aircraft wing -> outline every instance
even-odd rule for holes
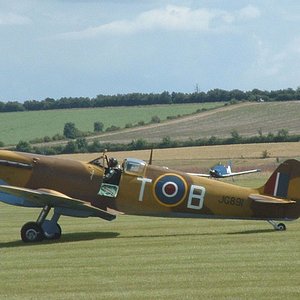
[[[12,186],[0,185],[0,201],[9,204],[18,206],[31,207],[44,207],[47,205],[56,209],[60,214],[65,215],[79,217],[98,217],[110,221],[116,218],[116,215],[112,214],[108,212],[92,206],[86,202],[81,200],[69,197],[63,194],[56,191],[50,190],[46,190],[40,189],[36,190]]]
[[[250,170],[238,172],[225,173],[221,174],[222,173],[216,173],[211,170],[210,173],[211,174],[193,173],[186,173],[189,175],[197,176],[201,177],[205,177],[224,178],[230,177],[247,174],[259,172],[262,171],[259,169],[253,169],[255,170]]]
[[[253,173],[259,172],[262,170],[258,169],[253,169],[255,170],[249,170],[238,172],[233,172],[225,174],[219,174],[218,176],[221,178],[231,177],[241,175]]]

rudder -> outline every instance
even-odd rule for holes
[[[277,197],[292,200],[300,201],[300,162],[294,159],[289,159],[282,163],[277,168],[270,177],[264,186],[259,189],[262,194]]]

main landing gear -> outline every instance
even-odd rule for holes
[[[269,223],[273,226],[276,231],[285,231],[286,229],[286,225],[283,223],[276,223],[275,221],[269,220],[268,219],[268,223]]]
[[[24,225],[21,229],[21,237],[24,242],[29,243],[39,242],[45,239],[49,240],[53,240],[61,238],[61,228],[57,222],[60,216],[54,212],[53,217],[49,220],[45,220],[50,211],[51,207],[46,205],[42,210],[36,222],[29,222]]]

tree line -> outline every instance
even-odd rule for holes
[[[177,92],[170,93],[166,91],[159,94],[149,93],[137,93],[110,95],[99,95],[93,98],[85,97],[63,97],[59,99],[47,98],[41,101],[33,100],[28,100],[23,103],[20,103],[16,101],[0,102],[0,112],[27,111],[62,109],[77,108],[89,108],[115,106],[131,106],[142,105],[165,104],[178,104],[193,103],[216,102],[245,101],[283,101],[300,100],[300,86],[295,90],[291,88],[272,91],[268,91],[256,89],[249,91],[243,91],[236,89],[228,91],[221,89],[213,89],[206,92],[183,93]]]
[[[20,141],[17,146],[10,149],[25,152],[30,152],[39,154],[50,155],[78,153],[101,153],[106,149],[109,151],[126,151],[151,149],[183,147],[202,146],[216,145],[239,144],[265,143],[288,142],[300,142],[300,135],[290,135],[286,129],[281,129],[275,134],[271,133],[263,134],[261,130],[258,131],[258,135],[248,137],[243,137],[235,130],[231,131],[231,137],[223,138],[212,136],[208,138],[191,139],[187,141],[173,140],[167,136],[163,138],[160,142],[153,143],[143,139],[132,140],[129,144],[111,143],[102,143],[98,139],[90,143],[83,137],[78,138],[69,141],[66,145],[46,146],[39,146],[41,147],[34,146],[25,141]],[[265,157],[261,157],[263,158],[267,157],[267,153],[265,153]]]

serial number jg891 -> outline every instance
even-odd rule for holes
[[[227,196],[223,196],[219,201],[219,203],[227,205],[239,206],[242,207],[244,203],[244,199],[233,197]]]

